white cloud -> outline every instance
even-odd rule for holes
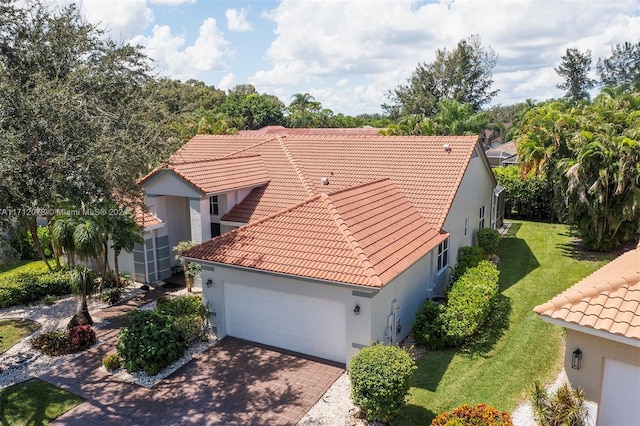
[[[218,88],[225,91],[231,89],[236,86],[235,74],[231,73],[229,73],[222,78],[218,84]]]
[[[82,0],[79,4],[82,15],[90,22],[98,24],[110,31],[110,36],[118,41],[120,39],[127,40],[137,34],[141,33],[154,19],[153,11],[148,6],[146,0],[112,0],[108,1],[100,0]],[[59,0],[57,4],[66,5],[75,2],[70,0]]]
[[[192,4],[196,2],[196,0],[150,0],[150,3],[155,4],[164,5],[175,6],[183,4]]]
[[[146,48],[146,53],[157,62],[158,67],[164,74],[173,78],[182,79],[196,78],[199,72],[223,69],[225,65],[223,59],[227,52],[228,43],[219,29],[214,18],[207,18],[200,27],[198,37],[192,45],[184,47],[186,40],[184,35],[173,35],[169,26],[154,26],[153,33],[150,37],[138,36],[131,41],[140,44]]]
[[[484,46],[491,46],[499,57],[494,73],[494,88],[501,91],[495,102],[506,104],[533,98],[540,100],[562,95],[555,87],[559,80],[553,69],[569,46],[592,51],[594,69],[598,56],[608,56],[613,43],[640,40],[640,18],[637,0],[622,0],[613,2],[602,0],[579,1],[565,0],[552,1],[522,0],[516,2],[503,0],[462,0],[425,3],[407,0],[327,1],[312,1],[282,0],[276,8],[265,15],[275,23],[275,38],[266,52],[266,59],[272,62],[272,66],[255,72],[249,79],[259,90],[287,95],[299,91],[312,93],[326,107],[338,111],[361,112],[360,105],[368,105],[366,111],[379,111],[379,105],[387,101],[384,94],[406,80],[419,62],[432,62],[437,48],[453,49],[458,41],[473,34],[480,34]],[[350,84],[339,83],[347,79]]]
[[[253,29],[251,23],[247,20],[247,16],[248,10],[244,8],[240,9],[226,9],[225,14],[227,21],[227,26],[230,31],[235,31],[240,32],[249,31]]]

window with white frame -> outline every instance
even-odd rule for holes
[[[447,239],[440,243],[438,247],[437,270],[440,271],[448,266],[448,249],[449,237]]]
[[[479,229],[484,229],[485,227],[485,207],[484,205],[480,208],[479,213]]]
[[[210,215],[217,216],[219,216],[219,205],[218,196],[211,196],[210,199]]]
[[[468,234],[469,218],[467,217],[464,222],[464,236],[467,236]]]

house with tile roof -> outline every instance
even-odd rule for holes
[[[564,327],[567,332],[564,368],[571,385],[584,389],[586,397],[592,407],[593,419],[599,425],[640,425],[640,246],[623,254],[548,302],[533,309],[544,321]]]
[[[407,336],[416,312],[426,298],[441,295],[449,281],[449,266],[454,266],[459,247],[473,244],[476,229],[495,226],[501,195],[477,136],[381,136],[369,129],[267,129],[230,135],[197,135],[163,164],[138,181],[145,193],[149,211],[162,225],[145,234],[145,245],[134,250],[133,271],[138,280],[155,281],[170,275],[176,262],[170,248],[187,239],[201,244],[184,253],[184,258],[202,264],[201,284],[204,296],[213,312],[212,322],[219,337],[229,335],[343,363],[372,341],[395,343]]]

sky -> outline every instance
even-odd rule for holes
[[[226,91],[238,84],[253,84],[259,92],[276,95],[288,106],[294,93],[309,93],[326,108],[348,115],[383,112],[380,105],[389,101],[385,93],[406,82],[419,63],[434,61],[436,49],[453,49],[460,40],[475,34],[480,36],[483,46],[492,48],[499,57],[493,72],[493,88],[500,91],[491,104],[509,105],[529,99],[543,101],[564,94],[555,86],[562,81],[555,71],[568,47],[591,52],[593,78],[598,58],[610,56],[612,45],[626,41],[640,42],[640,0],[310,0],[78,0],[81,12],[86,19],[107,29],[111,38],[143,46],[145,53],[153,59],[157,76],[181,80],[196,79]],[[67,5],[71,0],[56,0],[57,5]]]

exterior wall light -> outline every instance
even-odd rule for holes
[[[578,370],[581,368],[581,364],[582,352],[579,348],[575,350],[574,350],[572,354],[572,368]]]
[[[209,289],[213,284],[213,282],[211,278],[209,278],[208,280],[207,278],[206,285]]]
[[[360,314],[360,308],[358,304],[357,303],[353,311],[355,316]]]

